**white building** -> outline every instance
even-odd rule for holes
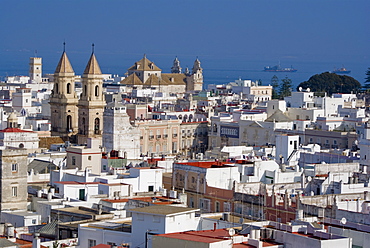
[[[140,248],[147,247],[145,241],[147,240],[150,248],[151,246],[151,240],[148,234],[161,234],[173,232],[178,232],[190,230],[197,230],[199,222],[199,217],[195,217],[195,213],[199,209],[177,207],[169,206],[162,206],[151,206],[150,207],[138,208],[131,210],[132,214],[132,247],[136,247]]]
[[[110,103],[105,107],[104,114],[103,141],[102,142],[106,152],[109,153],[113,150],[119,152],[119,157],[123,157],[127,159],[136,159],[140,157],[140,132],[138,127],[131,125],[130,121],[130,117],[126,114],[126,106],[115,101]]]
[[[359,137],[359,141],[358,146],[360,150],[360,163],[362,167],[362,171],[367,173],[368,175],[370,172],[370,123],[369,121],[364,124],[364,134]]]
[[[15,112],[14,112],[9,115],[7,123],[7,128],[0,130],[0,146],[12,147],[21,148],[32,149],[37,150],[39,147],[39,140],[38,135],[36,132],[25,130],[23,130],[19,128],[18,119]]]
[[[87,141],[87,146],[71,146],[67,148],[67,168],[73,169],[76,168],[83,171],[85,170],[89,170],[93,173],[97,175],[101,174],[102,168],[101,164],[102,160],[102,153],[101,140],[97,138],[89,138]]]

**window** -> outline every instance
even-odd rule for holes
[[[76,160],[75,156],[72,156],[72,165],[76,165]]]
[[[99,96],[99,86],[95,86],[95,96]]]
[[[67,85],[67,94],[71,94],[71,85],[69,82]]]
[[[199,206],[201,209],[206,211],[210,211],[210,200],[208,199],[201,198],[199,204],[200,202]]]
[[[153,192],[154,190],[154,186],[148,186],[148,190],[149,192]]]
[[[88,246],[89,248],[95,246],[96,246],[96,240],[90,239],[88,239]]]
[[[226,212],[230,212],[231,208],[231,204],[228,202],[224,202],[224,210],[222,211]]]
[[[142,214],[137,214],[137,220],[139,221],[143,221],[144,219],[144,215]]]
[[[220,202],[216,201],[215,208],[215,212],[220,212]]]
[[[32,224],[36,224],[36,219],[32,219]]]
[[[153,222],[158,223],[160,223],[160,217],[158,216],[153,216]]]
[[[13,197],[17,197],[17,187],[12,187],[12,195]]]
[[[72,132],[72,117],[73,116],[69,115],[67,117],[67,132]]]
[[[100,119],[98,118],[96,118],[94,122],[94,134],[100,134]]]
[[[17,163],[13,163],[15,164],[12,164],[12,172],[16,172],[17,170]]]
[[[90,160],[91,162],[92,157],[90,156],[88,156],[88,160]]]

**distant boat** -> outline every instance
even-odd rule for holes
[[[292,67],[288,68],[282,68],[279,63],[279,65],[273,66],[272,67],[268,66],[264,67],[264,71],[269,72],[296,72],[297,70]]]
[[[340,67],[342,68],[335,69],[331,72],[333,73],[342,74],[348,74],[352,71],[346,69],[345,67]]]

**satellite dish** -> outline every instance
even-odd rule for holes
[[[302,87],[299,87],[299,91],[301,92],[302,91]]]
[[[309,92],[310,92],[310,88],[307,88],[306,91]]]
[[[229,236],[234,236],[235,234],[235,229],[231,228],[230,228],[228,232],[229,232]]]
[[[310,176],[308,176],[307,179],[308,182],[311,182],[312,181],[312,177]]]
[[[341,222],[342,225],[345,225],[347,221],[346,218],[343,217],[340,222]]]

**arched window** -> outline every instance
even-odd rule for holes
[[[87,85],[85,85],[84,90],[84,95],[87,96]]]
[[[83,117],[82,120],[82,134],[84,134],[85,136],[86,132],[86,128],[85,117]]]
[[[71,85],[69,82],[67,85],[67,94],[71,94]]]
[[[59,86],[57,82],[55,85],[55,92],[58,93],[59,93]]]
[[[100,119],[98,118],[96,118],[94,122],[94,134],[100,134]]]
[[[72,132],[72,117],[73,116],[69,115],[67,117],[67,132]]]
[[[99,86],[95,86],[95,96],[99,96]]]

